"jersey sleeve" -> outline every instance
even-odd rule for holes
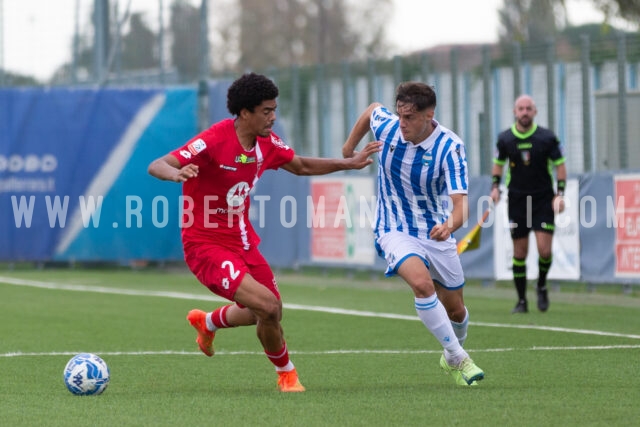
[[[272,132],[269,152],[265,159],[265,168],[275,170],[292,161],[295,155],[295,151],[281,140],[279,136]]]
[[[458,141],[449,151],[446,156],[443,166],[445,174],[445,179],[448,194],[468,194],[468,169],[464,144]]]
[[[370,127],[375,136],[375,139],[380,141],[385,139],[384,136],[390,131],[390,127],[388,125],[395,117],[386,107],[382,106],[378,106],[371,111],[370,122]]]
[[[559,140],[554,133],[552,140],[552,144],[551,151],[549,157],[555,166],[559,165],[564,163],[566,159],[565,159],[562,146]]]
[[[202,133],[191,139],[184,145],[172,151],[170,154],[177,158],[182,167],[191,163],[200,165],[210,162],[210,156],[209,152],[211,143],[207,144]]]
[[[499,135],[496,145],[494,153],[493,163],[501,166],[505,165],[507,161],[508,155],[503,139]]]

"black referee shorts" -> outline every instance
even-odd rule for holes
[[[554,194],[552,191],[534,194],[516,193],[509,191],[508,198],[508,214],[510,225],[510,231],[513,239],[521,238],[527,236],[531,230],[547,232],[553,234],[555,228],[554,221],[554,213],[552,205]]]

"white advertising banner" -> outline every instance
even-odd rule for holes
[[[575,178],[567,181],[565,196],[565,210],[561,214],[557,214],[555,218],[555,229],[552,246],[553,262],[548,277],[549,279],[568,280],[576,280],[580,279],[579,202],[579,193],[578,182]],[[503,187],[503,196],[500,202],[495,206],[494,239],[494,268],[496,280],[511,280],[513,276],[512,269],[513,247],[510,233],[507,209],[507,190]],[[526,261],[527,265],[527,278],[532,281],[538,277],[538,254],[534,231],[529,234],[529,249]]]

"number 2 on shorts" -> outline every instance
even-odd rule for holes
[[[240,273],[239,271],[236,271],[234,266],[232,262],[227,260],[223,262],[221,266],[223,269],[228,266],[229,268],[229,273],[232,280],[236,279]]]

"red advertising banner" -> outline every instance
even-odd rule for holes
[[[315,259],[342,261],[346,259],[346,229],[340,224],[335,224],[341,197],[344,197],[344,184],[340,181],[316,181],[312,183],[311,194],[314,205],[316,208],[316,213],[318,224],[313,227],[311,233],[311,249],[312,255]]]
[[[640,175],[624,175],[615,177],[615,204],[617,207],[617,224],[615,245],[616,259],[615,275],[619,277],[640,277]]]
[[[364,265],[373,265],[376,257],[374,246],[372,227],[375,208],[374,183],[373,177],[343,177],[339,178],[315,177],[311,181],[311,187],[310,210],[308,223],[311,228],[311,237],[310,248],[312,261],[351,265],[355,264]]]

